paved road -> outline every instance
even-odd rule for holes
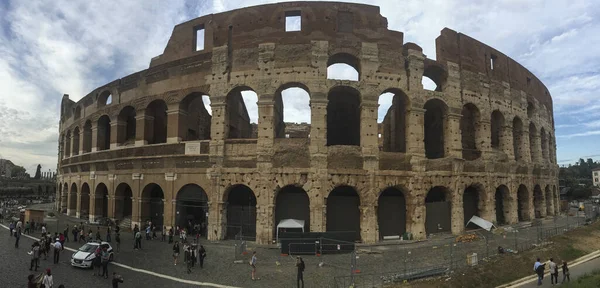
[[[600,258],[596,258],[592,260],[578,265],[574,267],[570,267],[571,279],[571,283],[577,278],[587,273],[590,273],[600,269]],[[535,281],[518,287],[526,288],[532,287],[557,287],[551,285],[551,281],[549,276],[545,276],[543,282],[543,286],[537,286],[537,281]],[[559,282],[563,281],[562,280],[562,271],[563,270],[559,269]],[[570,284],[566,282],[560,287],[564,287],[575,286]],[[532,266],[533,269],[533,263]]]

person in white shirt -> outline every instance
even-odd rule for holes
[[[557,284],[558,284],[558,268],[557,264],[553,261],[553,258],[550,258],[549,269],[550,269],[551,283],[552,285]]]
[[[52,288],[53,286],[53,277],[51,274],[51,270],[48,268],[46,271],[46,275],[44,275],[42,282],[46,288]]]
[[[42,232],[42,234],[46,234],[46,229],[45,225],[43,225],[41,230]]]
[[[54,262],[56,265],[59,261],[59,256],[62,249],[62,246],[60,242],[57,238],[54,244]]]

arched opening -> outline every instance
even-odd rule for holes
[[[481,153],[477,146],[477,137],[479,133],[480,125],[480,115],[479,111],[477,107],[471,103],[463,105],[462,112],[462,116],[460,122],[461,137],[462,147],[462,153],[463,159],[468,160],[473,160],[478,159],[481,155]]]
[[[145,112],[146,116],[145,124],[148,128],[144,130],[145,134],[145,138],[148,144],[153,144],[166,143],[167,135],[167,125],[168,121],[167,114],[167,107],[166,103],[162,100],[153,100],[147,107]]]
[[[548,158],[548,148],[547,135],[544,128],[542,127],[540,131],[541,150],[542,154],[542,158],[543,160],[547,160]]]
[[[77,194],[78,188],[76,184],[74,182],[71,186],[70,194],[69,196],[68,215],[70,216],[75,215],[77,207]]]
[[[88,184],[87,183],[83,183],[81,190],[80,201],[79,219],[87,219],[89,218],[90,206],[90,188]]]
[[[328,60],[327,67],[327,79],[335,80],[339,80],[360,81],[360,61],[354,56],[350,54],[346,53],[340,53],[332,55]]]
[[[531,162],[536,162],[537,158],[538,148],[536,134],[537,136],[537,130],[534,124],[530,122],[529,129],[529,141],[530,146]]]
[[[504,145],[503,146],[504,122],[504,117],[499,110],[493,110],[491,117],[491,145],[492,149],[502,149]]]
[[[530,208],[530,201],[529,194],[528,190],[525,185],[520,185],[518,189],[517,195],[518,211],[518,220],[521,221],[527,221],[531,220],[529,212]]]
[[[164,194],[162,188],[156,184],[152,183],[147,185],[143,190],[141,196],[141,222],[144,223],[150,220],[157,227],[162,227],[164,222],[163,220],[164,214]]]
[[[65,139],[64,157],[65,158],[71,157],[71,143],[72,139],[71,131],[67,131]]]
[[[250,87],[237,87],[228,93],[227,98],[227,103],[228,135],[228,139],[253,139],[257,138],[258,108],[257,104],[258,100],[257,94]]]
[[[553,199],[554,214],[557,215],[560,213],[559,200],[559,195],[558,195],[556,186],[554,185],[552,190],[553,195],[552,199]]]
[[[433,91],[437,91],[438,89],[438,85],[430,78],[424,75],[422,78],[422,83],[424,91],[425,90]]]
[[[534,190],[534,200],[535,218],[541,218],[546,215],[545,214],[544,201],[544,196],[540,186],[539,185],[535,185]]]
[[[443,67],[436,65],[429,65],[426,63],[424,70],[422,81],[423,87],[425,90],[429,90],[433,91],[442,92],[444,86],[445,86],[447,79],[447,73]]]
[[[533,103],[532,102],[528,102],[527,105],[527,115],[529,119],[532,119],[534,115],[535,111],[535,107]]]
[[[327,146],[340,145],[349,145],[360,146],[360,105],[361,101],[359,92],[353,88],[344,86],[339,86],[331,89],[328,94],[327,115]]]
[[[290,219],[304,220],[304,232],[310,232],[310,202],[309,197],[305,190],[300,187],[289,185],[278,190],[275,200],[275,220],[274,224],[275,226],[273,237],[276,237],[276,228],[281,220]]]
[[[464,190],[463,195],[463,206],[464,224],[466,228],[470,229],[479,228],[478,226],[472,223],[467,224],[472,216],[476,216],[480,217],[483,209],[483,197],[485,197],[485,193],[482,186],[476,185],[470,185]]]
[[[545,188],[545,199],[546,211],[546,215],[554,215],[553,206],[553,199],[549,184]]]
[[[74,111],[74,119],[76,120],[81,118],[81,106],[77,106]]]
[[[187,184],[179,190],[176,196],[176,225],[182,228],[186,228],[188,232],[192,232],[195,226],[202,237],[207,237],[208,218],[207,213],[209,212],[208,207],[208,198],[204,189],[196,184]]]
[[[429,190],[425,199],[426,213],[425,226],[426,230],[426,234],[430,234],[444,232],[451,232],[451,209],[450,192],[448,188],[441,186],[436,186]]]
[[[108,217],[108,190],[105,184],[101,183],[99,183],[96,188],[95,195],[94,203],[95,207],[95,218],[102,217]]]
[[[80,136],[80,132],[79,127],[75,127],[75,128],[73,132],[73,155],[79,155],[79,150]]]
[[[66,183],[65,182],[62,189],[61,200],[61,204],[60,208],[61,213],[67,213],[68,206],[68,202],[69,190],[68,191],[69,185]]]
[[[256,234],[256,206],[257,202],[253,191],[248,187],[244,185],[233,185],[226,194],[224,199],[227,203],[227,229],[226,238],[234,240],[236,235],[240,235],[249,240],[255,240]]]
[[[380,150],[387,152],[406,152],[406,130],[407,126],[406,115],[409,113],[408,106],[409,101],[407,95],[398,89],[390,89],[381,94],[378,101],[379,106],[377,124],[378,122],[378,138]]]
[[[549,131],[547,138],[548,136],[548,156],[549,162],[553,164],[555,163],[555,158],[554,160],[555,154],[555,150],[553,138],[552,134]]]
[[[327,210],[326,208],[327,217],[326,224],[327,231],[337,231],[354,232],[355,240],[360,240],[360,210],[359,212],[360,200],[359,195],[355,189],[349,186],[338,186],[331,191],[326,199]]]
[[[511,201],[508,187],[504,185],[501,185],[496,188],[495,197],[495,207],[496,221],[497,225],[503,225],[508,223],[510,213],[511,209],[510,205]]]
[[[513,145],[515,160],[518,161],[524,160],[523,157],[523,123],[519,117],[515,117],[513,120]]]
[[[126,183],[122,183],[117,186],[115,193],[115,219],[122,219],[127,218],[131,219],[132,213],[133,204],[132,200],[133,194],[130,186]]]
[[[298,83],[290,83],[280,87],[275,94],[274,120],[275,124],[275,138],[308,138],[310,133],[311,114],[309,90],[306,86]]]
[[[92,136],[92,124],[90,120],[87,120],[84,125],[83,128],[83,153],[87,153],[91,152]]]
[[[426,157],[430,159],[444,158],[445,154],[445,131],[447,115],[447,107],[445,103],[438,99],[431,99],[425,103],[424,108],[426,110],[424,116],[424,140]]]
[[[100,151],[106,150],[110,149],[110,145],[111,121],[108,115],[104,115],[99,118],[98,122],[97,133],[97,150]]]
[[[209,96],[198,93],[193,93],[186,96],[180,103],[180,109],[185,112],[183,118],[187,120],[180,124],[184,136],[182,141],[206,140],[210,139],[212,111],[210,104]]]
[[[406,231],[406,200],[403,193],[400,189],[393,187],[383,190],[378,199],[377,216],[379,231],[379,237],[381,241],[387,238],[394,239],[400,239]]]
[[[100,94],[99,95],[97,101],[97,107],[99,108],[112,104],[112,95],[110,91],[105,91]]]
[[[117,140],[118,146],[132,146],[135,144],[136,136],[136,110],[131,106],[126,106],[119,112],[118,119]]]

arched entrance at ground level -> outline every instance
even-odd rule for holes
[[[377,215],[379,230],[379,236],[380,240],[386,239],[386,236],[396,239],[403,236],[406,231],[406,201],[403,193],[399,188],[391,187],[384,190],[380,195],[378,201]]]
[[[274,238],[276,235],[277,226],[281,220],[288,219],[305,220],[304,232],[310,232],[310,201],[308,195],[305,190],[300,187],[289,185],[280,189],[277,194],[275,201],[275,219],[273,233]]]
[[[227,227],[226,238],[234,240],[236,235],[242,235],[245,239],[254,240],[256,236],[256,198],[252,190],[248,187],[244,185],[235,185],[230,187],[224,196],[225,200],[227,203]]]
[[[164,214],[164,194],[162,189],[158,184],[151,183],[146,186],[143,190],[141,200],[141,219],[142,223],[150,221],[157,227],[162,227],[164,222],[163,220]]]
[[[510,195],[508,187],[504,185],[501,185],[496,188],[495,197],[495,207],[496,221],[497,225],[507,224],[509,220],[510,206],[511,198],[510,200]]]
[[[208,209],[208,198],[206,192],[199,186],[195,184],[187,184],[179,190],[176,196],[176,203],[175,222],[177,226],[188,229],[186,230],[192,232],[195,225],[200,225],[200,233],[202,237],[206,237],[207,222],[208,216],[207,217]]]
[[[108,215],[108,190],[105,184],[101,183],[97,185],[95,192],[95,197],[94,201],[95,209],[95,216],[98,217],[107,217]]]
[[[124,218],[130,218],[132,214],[132,191],[129,185],[125,183],[122,183],[117,186],[115,193],[115,210],[114,217],[120,220]]]
[[[71,188],[69,198],[69,202],[68,209],[72,211],[71,213],[74,214],[76,210],[77,206],[77,191],[78,189],[76,184],[74,182],[71,186]]]
[[[60,210],[61,208],[61,213],[65,213],[67,212],[68,204],[68,197],[69,193],[68,189],[68,185],[69,184],[65,183],[62,190],[61,195],[61,203]]]
[[[540,186],[539,185],[535,185],[534,190],[534,200],[535,218],[541,218],[545,215],[544,202],[544,196]]]
[[[339,186],[332,190],[329,194],[326,200],[327,209],[327,222],[326,231],[337,231],[354,232],[355,240],[360,240],[360,209],[359,211],[360,199],[356,190],[349,186]]]
[[[553,199],[549,184],[545,188],[545,197],[546,211],[546,215],[554,215],[553,206]]]
[[[472,217],[472,216],[476,216],[480,217],[482,208],[480,204],[483,202],[484,192],[482,187],[478,185],[470,185],[464,190],[463,197],[463,206],[464,224],[467,228],[472,229],[480,228],[476,225],[471,223],[467,224]]]
[[[440,186],[436,186],[429,190],[425,199],[426,213],[425,225],[427,234],[451,231],[451,211],[450,192],[446,187]]]
[[[531,220],[530,218],[529,209],[530,203],[529,194],[528,190],[525,185],[520,185],[518,189],[517,195],[518,209],[518,220],[521,221],[527,221]]]
[[[88,184],[87,183],[83,183],[81,190],[80,201],[79,219],[87,219],[89,218],[90,200],[90,188]]]

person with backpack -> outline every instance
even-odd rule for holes
[[[296,266],[297,268],[297,287],[300,288],[300,282],[302,282],[302,288],[304,288],[303,271],[304,273],[305,265],[303,260],[301,257],[297,256]]]
[[[46,275],[44,275],[42,282],[45,288],[52,288],[53,284],[53,277],[51,273],[51,269],[48,268],[46,271]]]
[[[120,252],[120,242],[121,244],[120,234],[118,231],[115,236],[116,246],[117,252]]]
[[[540,261],[540,258],[537,258],[537,260],[534,265],[534,270],[538,276],[538,280],[537,285],[540,286],[542,285],[543,276],[544,276],[545,263],[542,264]]]
[[[35,266],[35,270],[36,272],[39,267],[39,263],[40,249],[40,245],[37,241],[32,244],[32,249],[30,253],[31,255],[30,272]]]
[[[553,258],[550,258],[549,269],[550,269],[551,283],[553,285],[558,284],[558,266],[554,261],[553,263]]]
[[[565,280],[569,280],[567,281],[570,282],[570,274],[568,266],[566,261],[563,261],[562,267],[563,277],[562,283],[566,282],[565,281]]]

